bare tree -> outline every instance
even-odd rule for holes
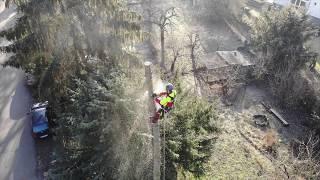
[[[298,141],[298,149],[297,147],[298,152],[297,156],[293,161],[292,165],[293,165],[294,172],[293,170],[293,176],[303,177],[307,179],[319,179],[320,177],[320,171],[319,150],[318,152],[319,144],[319,137],[314,135],[313,133],[304,141]]]
[[[275,175],[277,179],[319,179],[320,177],[320,171],[319,150],[318,152],[319,146],[319,137],[312,133],[304,140],[295,140],[292,144],[291,156],[287,157],[281,156],[276,159],[274,159],[274,163],[278,166],[280,171]]]
[[[172,46],[171,48],[173,59],[173,60],[170,67],[170,73],[173,74],[175,70],[175,65],[178,59],[182,57],[183,55],[182,53],[183,49],[182,47]]]
[[[197,80],[197,75],[196,68],[197,70],[196,59],[197,52],[200,48],[200,39],[199,34],[195,33],[192,33],[188,35],[189,40],[189,44],[188,46],[190,49],[190,57],[192,64],[192,69],[194,77],[195,84],[196,86],[198,85]]]
[[[188,40],[189,42],[187,46],[190,51],[190,58],[192,65],[192,70],[194,78],[195,86],[195,92],[199,95],[201,96],[202,92],[201,93],[202,89],[201,82],[205,82],[204,81],[201,76],[200,77],[197,68],[197,63],[196,61],[199,56],[204,52],[203,46],[201,44],[200,37],[198,33],[197,33],[192,32],[188,34]]]
[[[169,8],[164,11],[160,11],[160,14],[157,20],[151,22],[157,25],[160,29],[160,33],[161,49],[161,59],[160,66],[166,70],[165,63],[165,31],[166,31],[168,26],[173,25],[173,19],[178,16],[176,12],[174,7],[170,7],[172,8]]]

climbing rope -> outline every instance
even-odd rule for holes
[[[168,117],[170,114],[170,112],[175,108],[172,108],[172,109],[168,111],[164,109],[162,110],[164,110],[163,125],[163,180],[167,179],[166,178],[166,121]],[[167,83],[170,77],[166,75],[164,78],[164,79]]]
[[[165,111],[167,110],[163,109],[165,114],[164,113],[163,122],[163,180],[165,180],[166,170],[166,121],[169,115],[170,115],[170,111]]]
[[[166,164],[166,152],[165,154],[166,148],[166,121],[168,114],[165,114],[163,121],[163,180],[165,180]]]

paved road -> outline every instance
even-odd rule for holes
[[[37,179],[36,174],[36,157],[34,141],[31,135],[31,129],[30,118],[26,115],[31,103],[31,96],[24,85],[24,72],[18,69],[8,67],[4,68],[0,65],[0,180],[33,180]],[[13,23],[16,16],[14,8],[4,9],[4,2],[0,0],[0,31],[10,27]],[[1,53],[0,56],[0,64],[7,60],[10,55]],[[0,39],[0,46],[11,43],[4,39]]]

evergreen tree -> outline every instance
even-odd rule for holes
[[[141,39],[141,33],[139,23],[140,17],[126,8],[122,0],[90,0],[86,1],[76,0],[57,1],[23,0],[16,0],[19,10],[24,14],[18,21],[16,27],[0,34],[15,42],[4,50],[16,53],[8,62],[7,65],[19,66],[36,76],[37,83],[33,88],[34,95],[40,100],[48,100],[56,117],[54,121],[59,125],[54,129],[56,142],[53,158],[57,162],[50,167],[50,179],[125,179],[132,178],[139,179],[144,178],[148,179],[150,170],[136,166],[128,166],[133,164],[144,166],[149,163],[147,157],[149,144],[141,138],[131,133],[135,113],[134,104],[129,101],[121,101],[121,99],[130,99],[129,95],[125,93],[124,84],[131,80],[125,73],[129,68],[129,62],[136,59],[125,50]]]
[[[261,52],[261,59],[260,63],[262,68],[259,69],[260,72],[269,82],[275,95],[283,102],[288,103],[292,100],[297,100],[297,98],[290,97],[294,86],[295,78],[299,73],[299,71],[304,69],[311,62],[315,59],[316,54],[310,51],[310,48],[306,47],[305,44],[312,36],[315,32],[308,19],[307,15],[298,11],[293,8],[288,8],[280,11],[269,11],[264,14],[251,25],[252,29],[252,45],[257,51]]]
[[[166,136],[166,179],[176,179],[178,171],[188,172],[199,178],[206,173],[205,165],[211,156],[214,143],[218,130],[217,118],[213,104],[208,103],[206,100],[194,96],[188,92],[181,92],[181,89],[177,100],[175,109],[170,113],[170,117],[165,122],[165,127],[164,131]]]

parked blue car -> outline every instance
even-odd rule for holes
[[[30,111],[32,116],[32,131],[33,137],[41,139],[45,138],[49,136],[49,125],[47,115],[46,113],[47,109],[48,103],[47,101],[43,103],[37,103],[33,105]]]

